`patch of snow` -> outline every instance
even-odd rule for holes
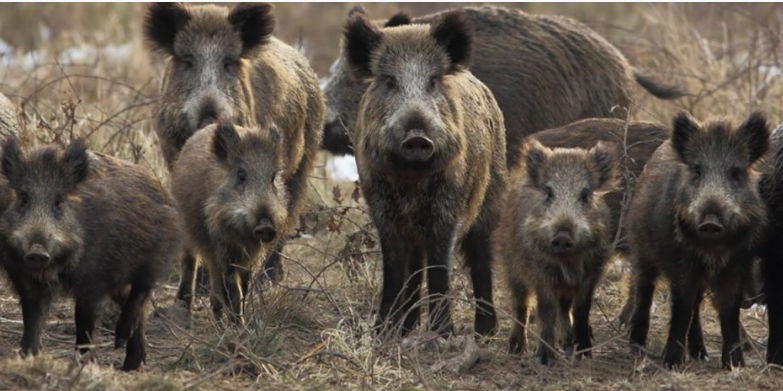
[[[347,156],[337,156],[333,157],[327,162],[326,167],[328,174],[333,181],[346,181],[351,182],[359,180],[358,171],[354,157],[346,155]]]

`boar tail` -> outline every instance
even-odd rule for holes
[[[668,100],[680,98],[689,94],[679,86],[671,85],[666,85],[661,83],[650,76],[641,73],[637,71],[634,71],[634,77],[637,83],[654,96],[660,99]]]

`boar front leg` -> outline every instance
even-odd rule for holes
[[[453,335],[453,325],[451,317],[451,304],[448,296],[449,290],[449,269],[454,247],[456,235],[454,226],[435,227],[429,246],[427,276],[429,295],[429,306],[430,330],[436,332],[445,337]]]

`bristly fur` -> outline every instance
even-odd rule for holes
[[[228,18],[229,22],[241,33],[241,37],[243,44],[242,56],[247,57],[251,56],[255,50],[268,42],[275,28],[275,19],[272,13],[272,5],[268,3],[250,4],[240,3],[230,11]]]
[[[157,3],[149,7],[144,24],[144,31],[146,39],[150,44],[154,50],[172,53],[177,32],[189,21],[190,15],[184,5],[179,3]]]
[[[438,44],[444,48],[450,57],[452,65],[448,72],[452,73],[468,68],[471,60],[472,44],[474,33],[473,25],[465,16],[461,11],[453,11],[445,14],[438,20],[434,22],[431,27],[431,34]]]
[[[385,23],[383,27],[394,27],[403,25],[407,25],[412,23],[411,17],[407,14],[403,12],[399,12],[388,19]]]
[[[345,47],[344,52],[345,52],[355,78],[366,78],[371,76],[370,64],[371,54],[380,43],[382,39],[382,33],[376,28],[372,24],[363,13],[353,13],[349,18],[344,29]]]
[[[769,137],[759,137],[760,134],[769,134],[769,126],[765,115],[761,112],[754,112],[740,125],[736,133],[739,138],[747,142],[751,162],[758,160],[761,156],[765,154],[769,147]]]
[[[233,151],[240,142],[240,138],[233,124],[229,123],[225,124],[219,124],[214,139],[212,148],[215,155],[219,160],[224,161],[228,158],[229,154]]]
[[[673,120],[671,142],[674,150],[682,161],[686,161],[685,152],[687,148],[688,141],[699,131],[699,124],[687,113],[683,111],[678,113]]]
[[[523,147],[523,153],[525,157],[525,169],[530,182],[532,185],[537,187],[541,185],[540,180],[540,169],[545,163],[549,155],[548,149],[546,148],[536,140],[529,140]]]

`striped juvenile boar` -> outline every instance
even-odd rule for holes
[[[504,260],[513,300],[513,312],[516,318],[509,344],[509,350],[517,354],[525,349],[529,294],[534,293],[537,299],[540,341],[535,357],[541,364],[551,364],[555,357],[556,336],[560,338],[566,351],[576,350],[580,356],[591,356],[591,333],[589,318],[594,292],[612,250],[612,231],[610,213],[603,196],[614,190],[619,181],[619,153],[616,146],[600,142],[589,150],[578,148],[548,148],[531,139],[522,153],[523,166],[511,173],[500,225],[495,235],[495,247],[499,256]],[[571,310],[575,321],[571,325]]]
[[[62,290],[75,299],[76,342],[82,352],[88,350],[81,345],[91,344],[98,306],[108,296],[123,297],[122,310],[116,327],[115,347],[127,346],[123,370],[137,369],[145,357],[144,322],[143,307],[157,281],[166,276],[171,264],[178,256],[184,240],[179,217],[173,202],[150,172],[138,166],[100,154],[88,152],[81,141],[72,142],[65,150],[54,147],[41,147],[24,154],[15,138],[9,138],[3,146],[2,171],[15,195],[13,203],[0,217],[0,265],[8,276],[22,306],[24,330],[21,342],[22,355],[37,354],[40,348],[40,335],[52,298]]]
[[[236,127],[230,124],[216,124],[200,130],[187,141],[174,165],[172,180],[173,193],[183,214],[191,244],[206,261],[211,281],[213,314],[219,319],[224,308],[228,307],[228,316],[235,323],[243,323],[244,296],[249,286],[251,273],[256,270],[258,261],[275,246],[291,221],[288,212],[289,195],[285,186],[291,174],[286,171],[285,151],[281,142],[282,136],[274,126],[264,130]]]
[[[460,12],[446,13],[431,25],[411,25],[379,30],[361,13],[353,13],[345,28],[345,52],[354,75],[371,83],[361,100],[356,131],[356,155],[362,189],[370,208],[371,216],[379,232],[384,266],[380,311],[377,323],[381,331],[401,326],[403,334],[413,329],[418,321],[421,278],[426,270],[429,299],[430,329],[447,335],[453,332],[449,298],[449,270],[455,247],[460,241],[471,276],[476,301],[475,332],[487,335],[496,329],[496,317],[492,302],[490,233],[496,224],[498,203],[504,187],[506,170],[503,117],[489,89],[467,71],[471,51],[472,27]]]

